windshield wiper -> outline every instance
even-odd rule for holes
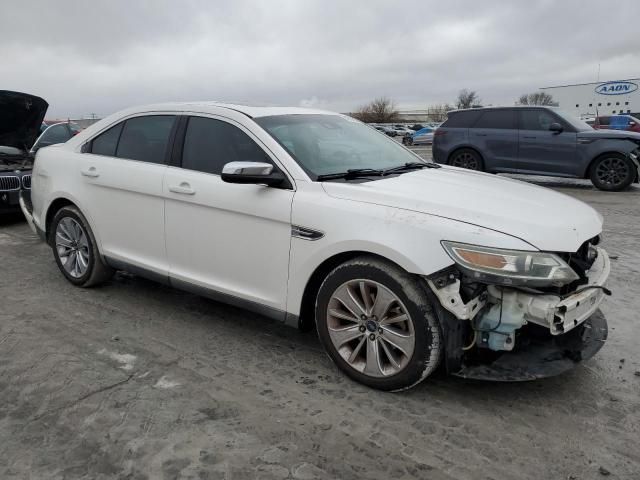
[[[344,172],[340,172],[327,174],[318,175],[316,180],[320,181],[338,179],[354,179],[359,177],[374,176],[383,176],[385,171],[384,170],[368,168],[361,168],[357,169],[350,169]]]
[[[439,168],[442,166],[435,163],[419,162],[408,162],[404,164],[396,167],[387,168],[383,172],[383,177],[390,174],[397,173],[410,170],[426,168]]]

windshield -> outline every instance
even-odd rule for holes
[[[593,130],[592,126],[572,114],[558,109],[554,109],[554,112],[560,116],[564,120],[568,123],[575,129],[578,131],[588,131]]]
[[[375,129],[356,120],[334,115],[312,114],[296,114],[262,117],[254,120],[286,149],[305,171],[315,180],[317,176],[347,171],[351,169],[386,169],[401,166],[409,162],[425,161]]]

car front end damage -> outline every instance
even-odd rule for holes
[[[599,236],[583,243],[574,253],[501,250],[452,242],[443,242],[443,247],[455,262],[453,266],[426,277],[427,284],[440,302],[439,314],[446,343],[446,368],[452,374],[467,378],[504,381],[530,380],[556,375],[566,371],[597,353],[607,338],[607,322],[599,308],[605,296],[611,293],[605,286],[610,272],[610,261],[606,251],[598,246]]]
[[[9,213],[15,213],[20,211],[19,200],[21,191],[29,191],[31,187],[31,174],[30,165],[24,168],[24,164],[17,165],[9,164],[6,158],[0,158],[0,214]]]

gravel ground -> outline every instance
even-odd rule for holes
[[[586,182],[538,179],[542,183],[590,203],[605,216],[604,245],[615,258],[610,286],[615,294],[602,307],[610,322],[610,340],[596,357],[562,377],[521,384],[493,384],[440,377],[428,380],[410,392],[395,394],[377,392],[349,381],[330,363],[313,334],[305,334],[249,313],[121,273],[105,286],[85,290],[72,287],[59,273],[50,252],[18,217],[0,219],[0,478],[62,478],[337,479],[561,479],[640,479],[640,364],[638,327],[640,264],[640,187],[618,194],[599,193]]]

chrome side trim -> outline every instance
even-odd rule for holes
[[[297,238],[313,241],[318,240],[324,237],[324,232],[296,225],[292,225],[291,230],[291,236]]]

